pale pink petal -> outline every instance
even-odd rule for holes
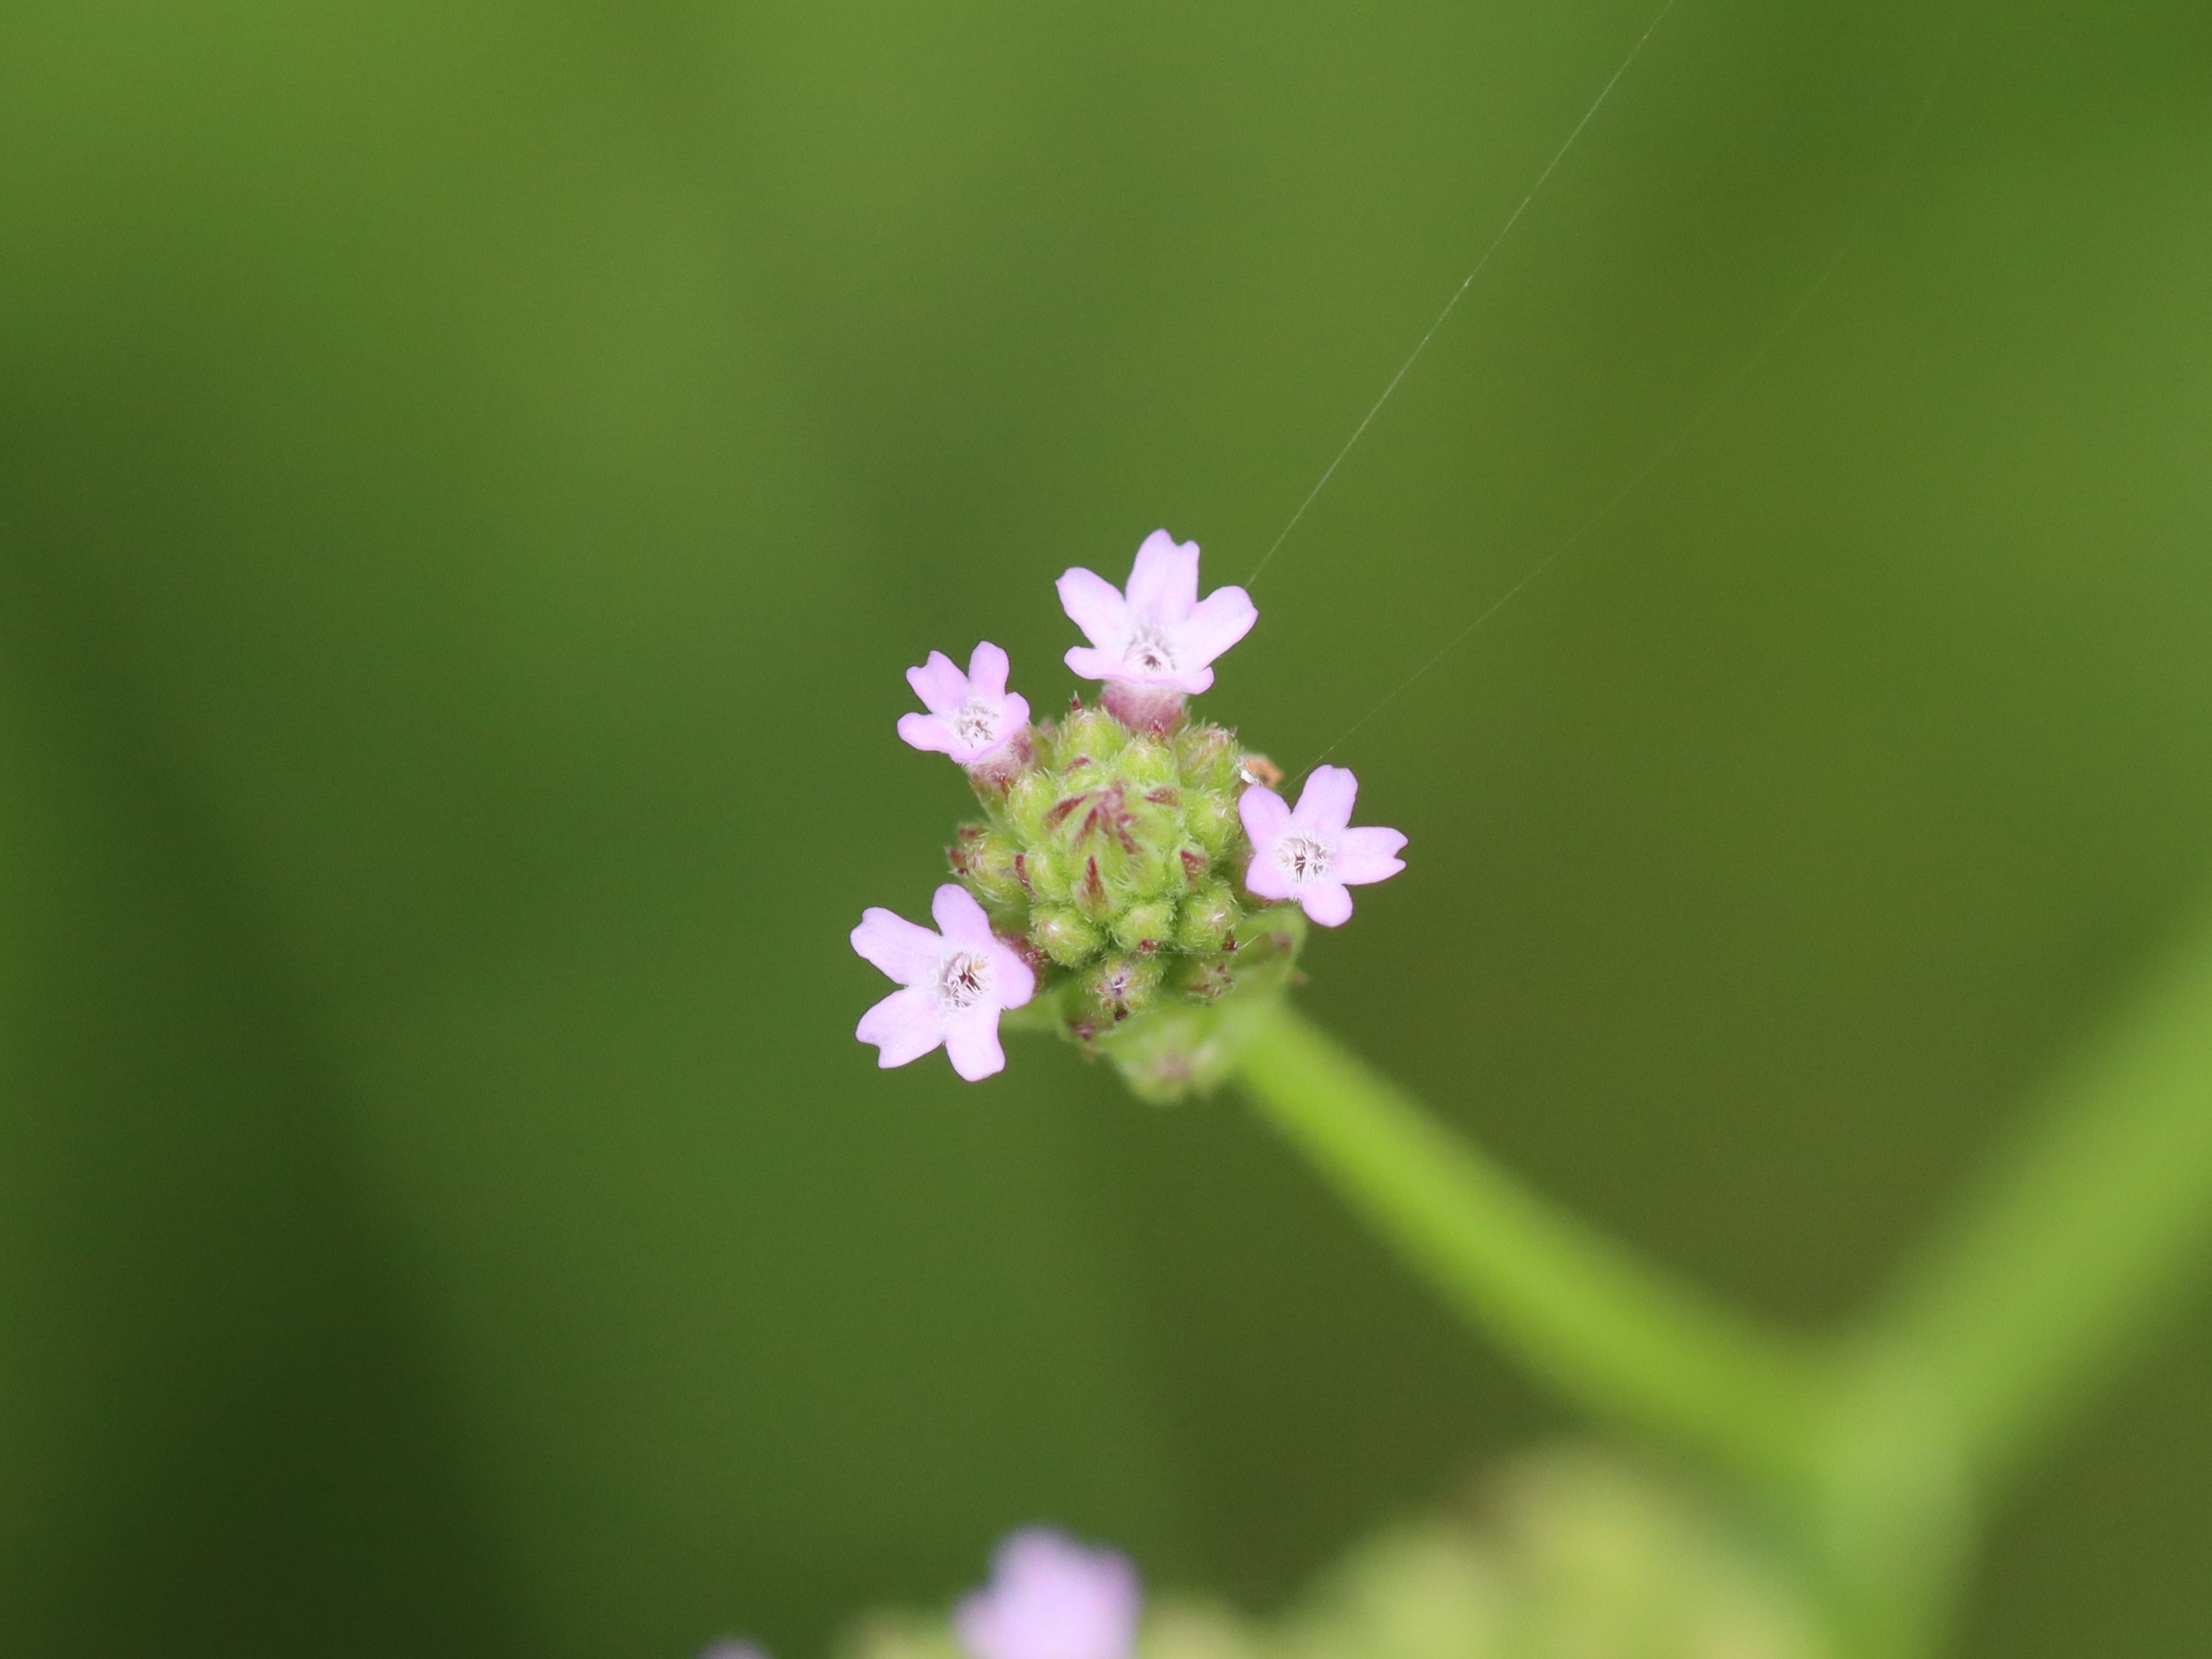
[[[1152,532],[1138,550],[1127,590],[1128,607],[1139,616],[1158,623],[1176,623],[1188,617],[1197,602],[1200,550],[1197,543],[1177,544],[1164,528]]]
[[[1001,944],[995,946],[993,957],[995,1000],[1000,1009],[1018,1008],[1030,1000],[1035,990],[1035,974],[1028,963],[1012,949]]]
[[[1176,688],[1192,695],[1202,694],[1212,687],[1215,676],[1211,667],[1198,665],[1168,673],[1158,673],[1142,677],[1141,683]]]
[[[947,720],[937,714],[910,712],[901,717],[897,724],[898,736],[910,746],[923,751],[951,753],[961,746],[960,740]]]
[[[1025,699],[1018,694],[1007,693],[1003,696],[1003,706],[1006,712],[1006,719],[1002,728],[1010,738],[1030,722],[1030,707]]]
[[[1088,1547],[1056,1532],[1033,1528],[1012,1536],[995,1553],[990,1584],[962,1600],[954,1610],[954,1633],[969,1659],[1129,1659],[1135,1651],[1143,1599],[1142,1586],[1132,1565],[1116,1552]]]
[[[933,974],[944,951],[944,943],[938,934],[880,907],[870,907],[850,936],[854,948],[860,955],[902,985],[913,985]]]
[[[1291,897],[1292,891],[1287,873],[1275,858],[1271,847],[1255,854],[1248,866],[1244,884],[1249,891],[1262,898],[1279,902]]]
[[[904,1065],[933,1050],[946,1036],[935,994],[923,987],[910,987],[892,994],[870,1008],[860,1022],[855,1034],[860,1041],[880,1047],[878,1066],[884,1069]]]
[[[1078,568],[1066,571],[1056,584],[1066,612],[1097,647],[1108,652],[1118,652],[1127,629],[1127,606],[1121,592],[1089,569]]]
[[[964,1080],[975,1082],[1001,1071],[1006,1063],[998,1031],[999,1010],[986,1006],[971,1010],[947,1022],[944,1035],[948,1057],[955,1072]]]
[[[1128,671],[1124,667],[1118,650],[1103,650],[1078,646],[1067,651],[1064,658],[1066,664],[1079,678],[1100,680],[1127,678]]]
[[[1338,839],[1337,850],[1328,874],[1335,880],[1345,884],[1362,884],[1382,881],[1404,870],[1404,861],[1395,855],[1407,845],[1407,837],[1401,832],[1388,828],[1364,827],[1346,830]]]
[[[1195,606],[1178,635],[1179,656],[1185,662],[1200,665],[1210,663],[1242,639],[1256,622],[1257,611],[1243,588],[1231,585],[1216,590]]]
[[[1290,827],[1292,815],[1279,794],[1264,785],[1254,784],[1248,787],[1239,799],[1239,812],[1247,835],[1256,849],[1270,854]]]
[[[1346,769],[1325,765],[1316,768],[1308,779],[1291,819],[1297,828],[1333,838],[1348,826],[1358,787],[1353,774]]]
[[[955,664],[940,652],[933,651],[925,665],[907,671],[907,681],[931,713],[947,715],[957,710],[969,697],[968,680]]]
[[[989,946],[995,943],[986,913],[972,895],[957,884],[945,883],[936,889],[932,903],[933,916],[945,940],[969,947]]]
[[[1297,895],[1299,902],[1310,920],[1319,925],[1332,927],[1343,925],[1352,915],[1352,900],[1346,888],[1337,881],[1325,880],[1301,884]]]
[[[1003,648],[987,641],[978,643],[971,655],[968,675],[970,696],[986,702],[1000,700],[1006,696],[1010,665],[1008,656]]]

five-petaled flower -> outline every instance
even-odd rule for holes
[[[870,1008],[859,1023],[857,1037],[880,1048],[879,1065],[886,1068],[903,1065],[944,1045],[955,1072],[971,1082],[1000,1072],[1006,1062],[997,1029],[1000,1013],[1027,1003],[1035,990],[1035,973],[1018,952],[994,935],[983,908],[964,888],[950,882],[937,888],[931,908],[938,932],[908,921],[885,908],[870,907],[850,937],[855,951],[903,987]]]
[[[990,1584],[964,1599],[955,1611],[955,1631],[971,1659],[1127,1659],[1133,1653],[1143,1591],[1135,1569],[1125,1557],[1110,1550],[1089,1547],[1048,1528],[1030,1528],[1007,1537],[995,1553]]]
[[[1240,815],[1254,850],[1244,882],[1253,894],[1271,900],[1296,900],[1313,922],[1330,927],[1343,924],[1353,912],[1348,886],[1384,880],[1406,867],[1397,854],[1407,844],[1407,836],[1394,829],[1348,827],[1358,787],[1354,774],[1345,769],[1323,765],[1313,769],[1293,810],[1266,786],[1253,785],[1239,799]]]
[[[1244,636],[1256,621],[1256,609],[1243,587],[1231,586],[1217,589],[1201,602],[1198,597],[1200,547],[1194,543],[1177,544],[1164,528],[1152,532],[1139,549],[1125,592],[1087,568],[1070,568],[1056,584],[1066,613],[1090,639],[1091,646],[1073,647],[1066,653],[1066,664],[1079,677],[1195,695],[1209,690],[1214,678],[1210,664]]]
[[[944,653],[933,651],[925,665],[908,670],[908,681],[929,713],[908,713],[898,720],[899,737],[917,750],[944,752],[962,765],[974,768],[1025,732],[1030,718],[1029,704],[1021,696],[1007,691],[1009,661],[1005,650],[984,641],[975,646],[965,674]]]

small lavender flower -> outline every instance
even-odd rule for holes
[[[1010,660],[1003,649],[987,641],[975,646],[965,674],[944,653],[933,651],[925,665],[908,670],[908,681],[929,713],[907,713],[898,722],[899,737],[917,750],[945,753],[963,766],[975,769],[1007,748],[1024,742],[1030,712],[1024,698],[1006,690]]]
[[[1358,786],[1353,774],[1346,769],[1322,765],[1310,775],[1294,810],[1271,789],[1257,784],[1247,789],[1239,801],[1240,815],[1254,850],[1244,880],[1254,895],[1271,900],[1295,899],[1314,923],[1331,927],[1344,924],[1353,912],[1348,885],[1381,882],[1406,867],[1397,854],[1407,844],[1407,836],[1393,829],[1348,827]]]
[[[1072,648],[1066,655],[1066,665],[1080,677],[1107,681],[1106,706],[1135,729],[1165,730],[1181,713],[1184,696],[1207,691],[1213,681],[1211,663],[1244,636],[1256,621],[1256,609],[1242,586],[1225,586],[1198,599],[1200,548],[1196,543],[1177,544],[1164,528],[1152,532],[1139,549],[1125,592],[1086,568],[1070,568],[1056,584],[1066,611],[1091,640],[1091,647]]]
[[[697,1659],[769,1659],[765,1651],[749,1643],[731,1639],[714,1643],[699,1655]]]
[[[1000,1013],[1027,1003],[1036,988],[1033,971],[1018,952],[995,937],[982,908],[964,888],[949,882],[937,888],[931,909],[939,931],[932,931],[881,908],[869,908],[850,937],[855,951],[904,987],[868,1009],[856,1029],[860,1041],[878,1046],[881,1067],[902,1066],[944,1045],[956,1073],[971,1082],[1000,1072],[1006,1063],[998,1030]]]
[[[964,1599],[955,1611],[955,1630],[971,1659],[1131,1659],[1143,1595],[1137,1573],[1127,1559],[1111,1550],[1088,1547],[1050,1528],[1030,1528],[1007,1537],[995,1553],[990,1584]]]

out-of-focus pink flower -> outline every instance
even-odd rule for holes
[[[1132,1564],[1115,1551],[1086,1547],[1050,1528],[1030,1528],[1009,1536],[995,1553],[990,1583],[962,1601],[955,1613],[955,1632],[972,1659],[1131,1659],[1142,1601],[1141,1584]]]
[[[1296,900],[1315,924],[1339,927],[1351,917],[1353,904],[1347,887],[1384,880],[1406,867],[1397,854],[1407,844],[1407,836],[1393,829],[1348,827],[1358,786],[1353,774],[1346,769],[1322,765],[1309,776],[1294,810],[1267,787],[1255,784],[1239,799],[1240,815],[1255,851],[1244,879],[1250,892],[1269,900]]]
[[[858,1024],[857,1038],[878,1047],[880,1066],[900,1066],[944,1045],[955,1072],[971,1082],[998,1073],[1006,1062],[997,1029],[1001,1012],[1026,1004],[1036,988],[1033,970],[1017,951],[994,936],[981,904],[962,887],[948,883],[936,889],[932,908],[938,932],[906,921],[884,908],[869,908],[850,937],[855,951],[904,988],[872,1006]]]
[[[975,647],[966,674],[942,653],[932,652],[925,665],[908,670],[908,681],[929,713],[908,713],[897,722],[899,736],[915,749],[945,753],[962,766],[975,767],[1026,732],[1030,708],[1024,698],[1006,690],[1010,661],[1004,649],[984,641]]]
[[[1243,638],[1256,621],[1256,609],[1242,586],[1223,586],[1200,601],[1198,592],[1200,548],[1196,543],[1177,544],[1165,529],[1152,532],[1139,549],[1125,592],[1085,568],[1071,568],[1056,584],[1066,613],[1091,641],[1089,647],[1073,647],[1065,656],[1068,667],[1083,678],[1199,695],[1209,689],[1214,678],[1210,663]]]
[[[732,1639],[714,1643],[701,1653],[697,1659],[769,1659],[764,1650],[749,1643]]]

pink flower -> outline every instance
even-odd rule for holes
[[[1026,1004],[1036,988],[1033,971],[1016,951],[994,936],[981,906],[964,889],[952,883],[939,886],[932,902],[937,933],[878,908],[869,908],[850,937],[855,951],[905,988],[874,1005],[861,1018],[856,1034],[860,1041],[878,1046],[881,1067],[902,1066],[945,1045],[954,1070],[964,1079],[976,1081],[1004,1068],[1005,1058],[997,1030],[1001,1012]]]
[[[1033,1528],[1014,1534],[1002,1543],[994,1557],[990,1584],[964,1599],[955,1612],[955,1632],[972,1659],[1128,1659],[1133,1652],[1143,1593],[1136,1572],[1127,1559],[1110,1550],[1090,1548],[1050,1529]]]
[[[1227,586],[1198,599],[1198,544],[1176,544],[1164,529],[1153,532],[1139,549],[1125,593],[1088,569],[1071,568],[1056,584],[1066,612],[1091,640],[1091,647],[1072,648],[1065,657],[1069,668],[1083,678],[1199,694],[1209,690],[1214,678],[1209,664],[1244,636],[1256,619],[1256,611],[1243,588]]]
[[[906,678],[929,713],[909,713],[901,717],[897,729],[902,739],[918,750],[946,753],[960,765],[974,767],[1018,737],[1027,728],[1030,710],[1025,699],[1006,690],[1009,661],[1005,650],[985,641],[975,647],[966,675],[944,653],[933,651],[925,665],[908,671]]]
[[[1397,854],[1407,844],[1407,836],[1393,829],[1348,827],[1358,787],[1353,774],[1341,767],[1321,766],[1310,774],[1295,809],[1287,808],[1280,796],[1264,786],[1254,785],[1240,797],[1240,815],[1255,851],[1244,883],[1255,896],[1272,900],[1296,899],[1313,922],[1334,927],[1349,920],[1353,908],[1347,886],[1382,881],[1406,867]]]

